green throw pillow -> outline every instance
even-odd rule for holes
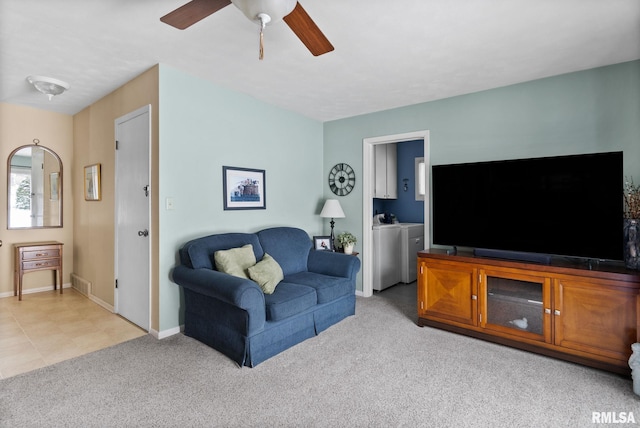
[[[256,260],[251,243],[239,248],[234,248],[227,250],[222,250],[214,252],[214,259],[217,270],[238,277],[249,279],[247,272],[248,268],[256,264]]]
[[[281,268],[275,259],[268,254],[266,252],[261,261],[253,266],[248,268],[248,272],[251,279],[259,285],[265,294],[272,294],[279,282],[283,280],[284,276]]]

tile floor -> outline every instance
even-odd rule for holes
[[[39,293],[25,294],[21,302],[15,297],[0,298],[0,379],[9,377],[82,355],[142,336],[148,333],[121,317],[108,311],[69,287],[62,295],[53,290]],[[414,315],[416,295],[416,282],[409,284],[400,284],[375,294],[403,305],[410,315]]]
[[[146,332],[123,318],[110,312],[69,287],[62,295],[55,291],[36,293],[23,295],[23,301],[18,301],[17,297],[0,298],[0,379],[6,378],[98,350],[145,335]]]

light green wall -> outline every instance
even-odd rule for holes
[[[640,60],[626,63],[563,75],[481,92],[324,123],[324,170],[328,171],[336,162],[347,162],[355,169],[358,178],[362,178],[362,147],[364,138],[390,135],[422,130],[430,130],[431,164],[435,164],[623,150],[625,174],[635,177],[635,182],[640,182]],[[362,180],[359,180],[353,193],[340,200],[347,216],[335,227],[347,228],[362,237]],[[325,196],[331,196],[330,190],[324,185]]]
[[[249,96],[230,91],[162,64],[159,81],[160,105],[159,179],[160,277],[160,331],[177,327],[179,323],[180,288],[170,280],[170,272],[177,262],[177,251],[187,240],[213,233],[226,232],[253,232],[266,227],[288,225],[302,228],[311,235],[323,233],[322,221],[318,215],[323,201],[322,124],[291,112],[268,105]],[[222,165],[266,170],[266,210],[223,211]],[[174,210],[165,210],[166,197],[174,198]]]
[[[170,271],[176,264],[177,250],[186,240],[212,233],[231,231],[255,231],[269,226],[292,225],[306,229],[310,235],[328,233],[328,226],[318,215],[324,198],[334,197],[327,185],[327,172],[337,162],[347,162],[355,169],[358,179],[353,193],[340,199],[347,218],[336,220],[336,234],[347,229],[362,238],[362,139],[430,129],[431,164],[620,150],[625,154],[625,173],[640,181],[640,60],[447,99],[334,121],[323,124],[261,102],[249,96],[230,91],[167,66],[160,65],[160,148],[159,158],[160,196],[160,331],[179,326],[180,288],[170,280]],[[222,165],[266,169],[267,210],[224,211],[222,200]],[[174,198],[175,210],[167,211],[164,207],[166,197]]]

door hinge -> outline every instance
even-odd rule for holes
[[[118,281],[116,278],[115,283],[115,287],[117,290],[118,286]]]
[[[119,148],[119,142],[117,139],[115,142],[115,149],[118,150]]]

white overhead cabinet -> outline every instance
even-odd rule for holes
[[[397,199],[397,143],[381,144],[374,146],[375,168],[375,181],[374,198],[385,199]]]

